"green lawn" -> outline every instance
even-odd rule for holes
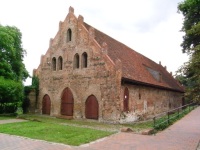
[[[97,121],[89,120],[72,120],[60,119],[52,117],[41,115],[20,115],[19,117],[23,119],[32,120],[41,122],[52,123],[56,123],[69,125],[74,126],[85,127],[95,129],[100,129],[106,131],[112,131],[116,132],[120,131],[120,129],[124,127],[127,127],[131,128],[134,132],[140,132],[143,130],[148,129],[153,127],[153,122],[152,120],[143,122],[139,122],[126,124],[115,124],[109,123],[111,124],[106,123],[102,123]]]
[[[57,118],[49,116],[41,115],[20,115],[19,118],[28,120],[42,122],[49,123],[60,124],[79,127],[89,128],[101,130],[106,131],[115,131],[115,132],[120,130],[120,128],[117,124],[116,126],[112,124],[109,124],[101,123],[95,120],[70,120]]]
[[[114,133],[115,132],[102,131],[93,129],[77,127],[52,123],[39,122],[35,121],[29,121],[27,122],[16,123],[4,124],[0,125],[0,132],[9,134],[22,136],[31,138],[36,139],[44,140],[54,142],[60,143],[77,146],[86,143],[90,142],[103,137],[108,136]]]
[[[0,120],[2,120],[13,119],[17,117],[9,116],[0,116]]]

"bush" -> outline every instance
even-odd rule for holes
[[[18,106],[18,104],[16,103],[7,103],[3,104],[0,104],[0,114],[9,114],[16,113]]]
[[[30,101],[28,97],[25,97],[22,104],[23,113],[25,114],[28,113],[28,108],[30,105]]]
[[[23,96],[23,86],[21,82],[19,82],[12,80],[5,79],[2,77],[0,77],[0,113],[15,113],[19,104],[22,102]]]

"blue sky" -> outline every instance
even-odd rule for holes
[[[27,55],[24,59],[24,62],[28,71],[32,76],[32,70],[38,67],[41,55],[46,53],[49,45],[49,40],[55,36],[58,30],[59,25],[59,21],[63,21],[68,13],[68,10],[71,5],[74,9],[75,16],[81,15],[84,17],[84,21],[96,28],[128,46],[156,62],[161,61],[162,65],[167,66],[167,70],[174,73],[188,59],[187,55],[182,53],[180,45],[182,41],[183,33],[180,32],[183,20],[182,15],[177,13],[177,5],[182,0],[105,0],[48,0],[0,0],[0,24],[5,25],[13,25],[19,28],[23,35],[22,40],[24,49],[27,51]],[[24,84],[28,85],[32,82],[30,79]]]

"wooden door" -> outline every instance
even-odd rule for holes
[[[73,112],[74,102],[73,95],[70,89],[69,88],[65,88],[67,89],[64,89],[61,100],[61,115],[72,116],[73,116]]]
[[[98,102],[95,96],[93,95],[92,95],[88,97],[85,103],[85,115],[87,119],[98,119],[99,115],[99,107]]]
[[[124,102],[123,100],[124,110],[125,112],[129,111],[129,91],[127,87],[126,87],[124,91]]]
[[[51,105],[50,97],[46,94],[43,98],[42,105],[42,114],[45,114],[50,115]]]

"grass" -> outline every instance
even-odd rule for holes
[[[112,131],[116,132],[120,131],[120,129],[124,127],[128,127],[132,129],[135,132],[140,132],[143,130],[148,129],[153,127],[153,123],[152,119],[151,121],[140,122],[125,124],[113,124],[103,123],[91,120],[72,120],[60,119],[47,116],[41,115],[20,115],[19,117],[23,119],[31,120],[35,120],[41,122],[53,123],[57,123],[74,126],[90,128],[95,129],[106,131]]]
[[[106,124],[102,123],[92,120],[70,120],[57,118],[49,116],[41,115],[21,115],[18,117],[23,119],[35,121],[49,123],[60,124],[74,126],[90,128],[95,129],[109,131],[117,131],[118,129],[117,127],[110,124]]]
[[[168,120],[168,116],[167,115],[160,117],[162,118],[156,119],[156,125],[155,129],[158,131],[159,131],[163,130],[177,121],[193,110],[195,108],[192,108],[192,109],[188,107],[184,109],[178,113],[179,112],[175,112],[171,114],[170,114],[169,118],[169,122],[166,120]]]
[[[26,122],[16,123],[4,124],[0,125],[0,132],[3,133],[27,137],[35,139],[45,140],[47,141],[61,143],[76,146],[93,141],[97,139],[102,138],[106,136],[108,136],[114,133],[115,132],[102,131],[93,129],[77,127],[59,124],[33,121],[30,121]]]
[[[0,120],[5,120],[17,118],[13,116],[0,116]]]
[[[147,120],[147,121],[132,123],[134,124],[125,124],[124,126],[132,128],[135,132],[141,132],[142,130],[149,129],[153,128],[153,121],[151,120]]]

